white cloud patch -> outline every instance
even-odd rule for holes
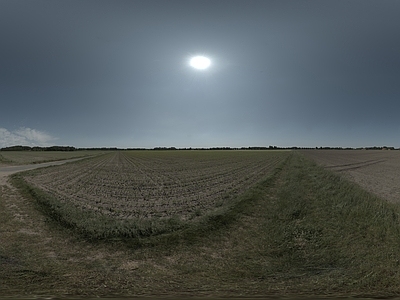
[[[52,136],[45,132],[34,129],[23,127],[13,131],[8,130],[0,127],[0,148],[18,145],[29,146],[50,146],[49,142],[56,140],[56,138]]]

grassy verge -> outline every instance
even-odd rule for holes
[[[275,173],[243,195],[240,201],[223,214],[209,217],[204,223],[167,233],[145,238],[139,244],[122,241],[95,243],[73,240],[69,237],[68,248],[63,240],[63,233],[56,230],[49,249],[60,257],[47,260],[39,254],[32,271],[46,273],[49,278],[63,278],[63,282],[52,281],[51,285],[40,281],[41,294],[56,295],[59,290],[65,294],[101,296],[110,295],[181,295],[210,296],[313,295],[394,296],[400,293],[400,256],[398,252],[400,241],[399,207],[382,200],[335,174],[322,168],[295,152]],[[0,267],[0,278],[9,286],[23,294],[29,290],[29,283],[21,276],[7,277],[13,270],[3,274]],[[34,257],[34,249],[22,239],[12,247],[18,246],[19,252],[29,251],[29,258]],[[4,261],[12,256],[5,245],[0,253]],[[42,244],[37,241],[38,253],[43,253]]]
[[[387,202],[367,192],[358,186],[296,154],[294,155],[279,179],[275,195],[276,199],[270,199],[263,213],[265,217],[262,233],[265,240],[266,254],[271,263],[263,275],[285,281],[296,290],[300,291],[331,292],[370,294],[391,294],[399,292],[400,268],[398,250],[400,246],[399,206]]]

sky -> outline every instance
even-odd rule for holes
[[[387,146],[400,147],[400,1],[394,0],[293,0],[157,0],[106,1],[77,0],[0,0],[0,147],[15,145],[39,146],[64,145],[79,147],[145,147],[246,147],[250,146],[311,147],[321,146],[342,147]],[[188,62],[197,54],[211,59],[210,67],[203,70],[194,69]]]

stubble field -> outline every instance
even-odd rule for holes
[[[199,219],[208,214],[222,212],[235,203],[236,198],[271,173],[282,160],[287,156],[288,152],[276,151],[180,151],[120,151],[73,163],[60,166],[29,171],[23,175],[23,179],[34,189],[41,189],[36,194],[45,205],[50,204],[52,213],[65,222],[79,228],[87,233],[98,236],[116,235],[131,236],[138,234],[144,235],[166,230],[169,226],[178,227],[185,223]],[[105,225],[103,229],[98,228]]]
[[[400,187],[399,183],[400,175],[400,151],[380,150],[306,150],[301,153],[312,159],[325,167],[325,168],[341,174],[346,178],[358,184],[362,187],[370,192],[391,202],[400,203]]]

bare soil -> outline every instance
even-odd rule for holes
[[[68,203],[84,210],[110,216],[117,219],[158,218],[177,216],[183,220],[192,220],[206,212],[225,205],[268,175],[287,156],[281,152],[179,152],[134,152],[117,152],[72,164],[37,170],[24,175],[25,180],[55,197],[64,203]]]
[[[400,187],[399,183],[400,175],[400,151],[392,150],[304,150],[300,152],[326,168],[341,174],[370,192],[391,202],[400,203]]]

